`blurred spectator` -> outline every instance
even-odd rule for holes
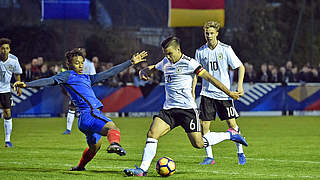
[[[95,55],[92,59],[92,61],[94,64],[95,70],[96,68],[96,73],[101,72],[102,71],[101,67],[99,63],[99,58],[96,56]]]
[[[289,77],[289,82],[299,82],[299,77],[298,68],[295,66],[293,66],[292,69],[291,73],[292,71],[292,75],[291,80]]]
[[[300,76],[300,81],[303,82],[311,82],[312,80],[313,75],[311,71],[311,70],[308,65],[304,65],[301,71],[300,70],[300,74],[299,78]]]
[[[245,69],[245,71],[244,82],[248,82],[252,83],[256,82],[256,73],[253,67],[253,65],[248,63],[244,63]]]
[[[311,82],[319,82],[318,75],[318,70],[317,69],[313,67],[311,70],[312,75]]]
[[[46,78],[52,76],[53,75],[52,71],[51,73],[49,69],[48,71],[48,67],[47,64],[43,64],[41,67],[41,69],[40,74],[41,78]]]
[[[38,60],[37,58],[33,58],[31,63],[31,67],[32,75],[33,79],[39,79],[40,77],[40,70],[38,64]]]
[[[278,71],[276,67],[273,67],[271,74],[270,82],[275,83],[279,82]]]
[[[286,68],[282,66],[279,68],[279,73],[278,78],[279,76],[279,81],[277,82],[286,83],[287,83],[289,79],[286,73]]]
[[[259,82],[268,82],[270,81],[270,77],[268,75],[267,70],[267,66],[264,62],[264,64],[262,64],[260,68],[260,72],[259,72],[257,77]]]
[[[31,63],[27,63],[29,64],[25,64],[24,67],[22,77],[21,75],[22,80],[26,82],[34,80],[33,79],[33,74],[31,68]]]
[[[38,58],[37,56],[37,64],[39,69],[41,69],[41,68],[44,63],[43,57],[39,56]]]

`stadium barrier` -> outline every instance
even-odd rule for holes
[[[243,115],[252,113],[257,115],[266,114],[267,111],[278,116],[277,112],[286,111],[288,110],[297,112],[301,115],[312,115],[316,112],[320,111],[320,83],[294,84],[285,85],[274,83],[256,83],[254,84],[244,84],[245,94],[239,101],[235,101],[235,105],[238,111]],[[103,112],[110,116],[117,116],[124,113],[130,116],[150,116],[158,112],[162,107],[165,97],[164,84],[158,85],[148,85],[144,87],[127,86],[123,87],[113,88],[102,85],[92,87],[96,95],[104,105]],[[47,87],[36,89],[23,89],[22,96],[18,96],[13,92],[13,102],[12,113],[13,117],[56,117],[63,116],[67,109],[68,103],[68,99],[59,85],[52,87]],[[200,99],[199,95],[201,87],[197,85],[196,92],[196,102],[199,103]]]

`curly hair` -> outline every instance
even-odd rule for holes
[[[208,30],[207,29],[212,27],[212,28],[216,29],[217,32],[220,28],[220,23],[216,21],[209,21],[205,23],[203,27],[204,30]]]
[[[10,45],[11,44],[11,40],[7,38],[0,38],[0,46],[2,46],[4,44],[9,44]]]
[[[69,51],[68,50],[65,54],[66,59],[66,63],[67,65],[72,63],[72,61],[73,57],[80,56],[84,58],[83,54],[79,48],[74,48],[76,49],[73,49]]]

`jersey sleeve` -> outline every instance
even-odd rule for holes
[[[108,79],[108,78],[113,76],[119,73],[127,68],[132,64],[130,60],[129,60],[125,62],[116,66],[112,67],[112,68],[107,70],[94,75],[89,75],[91,82],[92,85],[97,83],[103,80]]]
[[[198,75],[203,69],[199,62],[198,63],[195,59],[191,59],[189,62],[189,69],[194,73]]]
[[[200,64],[201,64],[200,58],[200,54],[198,50],[196,50],[195,56],[195,60]]]
[[[230,68],[235,69],[241,66],[242,64],[242,63],[238,57],[236,55],[231,47],[230,47],[226,50],[228,51],[227,55],[228,53],[228,64],[232,67]]]
[[[162,71],[163,71],[163,65],[164,59],[162,60],[155,65],[155,69]]]
[[[54,76],[48,78],[44,78],[36,80],[30,82],[26,82],[27,87],[42,87],[47,86],[60,84],[67,83],[68,79],[69,79],[70,73],[69,71],[64,71],[66,72],[62,72]]]
[[[18,58],[15,62],[14,72],[12,73],[18,74],[22,74],[22,69],[19,63]]]

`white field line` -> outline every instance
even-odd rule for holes
[[[269,174],[257,173],[248,172],[242,173],[226,171],[209,170],[205,170],[185,169],[180,169],[182,171],[186,171],[192,173],[209,173],[227,175],[243,175],[245,174],[247,176],[266,177],[291,178],[305,178],[316,179],[320,178],[320,176],[310,176],[306,175],[301,176],[287,175]],[[126,168],[132,168],[134,167],[114,166],[98,166],[93,165],[89,167],[91,168],[89,169],[118,169],[121,171]],[[49,163],[45,163],[46,165],[53,166],[60,166],[67,167],[66,170],[67,170],[73,166],[75,165],[73,164],[69,164]],[[7,164],[12,164],[25,165],[28,163],[21,162],[11,161],[7,161],[5,162],[0,162],[0,166],[2,164],[6,165]],[[179,170],[179,169],[177,170],[178,172]]]

